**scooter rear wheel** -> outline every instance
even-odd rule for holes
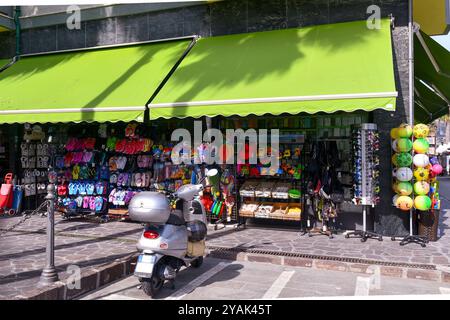
[[[142,282],[142,288],[145,293],[149,296],[151,297],[155,297],[159,292],[162,288],[164,283],[164,280],[159,277],[155,275],[154,275],[150,278],[144,278]]]

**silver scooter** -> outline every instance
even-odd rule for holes
[[[129,203],[129,215],[131,220],[145,223],[144,230],[137,244],[137,248],[141,253],[138,258],[134,274],[141,282],[143,291],[148,295],[154,297],[162,288],[166,280],[174,287],[175,277],[182,266],[201,267],[206,246],[205,242],[207,227],[206,212],[202,203],[198,198],[199,194],[204,188],[200,180],[199,184],[192,184],[184,185],[175,192],[142,192],[134,196]],[[217,169],[212,169],[207,172],[207,178],[218,174]],[[169,200],[173,200],[175,205],[171,207]]]

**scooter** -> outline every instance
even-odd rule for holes
[[[202,265],[206,247],[205,242],[207,227],[206,212],[204,206],[198,198],[199,194],[203,189],[202,180],[197,184],[189,184],[182,186],[175,192],[164,191],[164,193],[158,192],[141,192],[134,196],[129,203],[129,215],[131,220],[145,223],[144,230],[137,244],[137,248],[141,253],[138,257],[134,273],[140,280],[143,291],[148,295],[152,297],[156,296],[167,280],[174,290],[174,282],[177,274],[181,267],[191,266],[197,268]],[[218,174],[217,169],[210,169],[205,177],[211,177]],[[176,204],[172,208],[169,199]]]

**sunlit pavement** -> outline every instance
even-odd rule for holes
[[[401,279],[382,276],[376,280],[374,276],[358,275],[353,273],[310,269],[295,267],[285,267],[268,263],[248,262],[234,262],[211,258],[207,258],[201,268],[196,269],[191,267],[180,271],[176,280],[176,287],[173,291],[166,284],[156,299],[174,299],[178,300],[201,299],[229,300],[246,299],[293,299],[319,297],[344,297],[355,296],[359,297],[376,296],[389,296],[393,298],[399,295],[436,295],[448,298],[450,291],[450,283],[446,284],[423,280]],[[139,287],[139,280],[133,276],[129,276],[81,298],[85,300],[134,300],[151,299]]]

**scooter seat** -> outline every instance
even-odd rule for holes
[[[184,225],[184,220],[177,215],[172,213],[171,213],[167,222],[166,223],[171,225],[175,225],[179,226],[180,225]]]

